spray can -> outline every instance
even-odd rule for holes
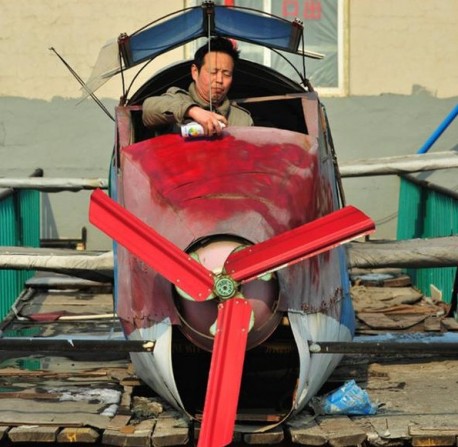
[[[188,124],[181,126],[181,135],[185,138],[194,138],[199,137],[204,135],[204,130],[202,126],[196,122],[189,122]],[[226,127],[224,123],[220,122],[220,124],[221,128],[222,128]]]
[[[204,130],[202,126],[196,122],[191,122],[187,124],[182,126],[181,127],[181,135],[185,138],[195,138],[204,135]]]

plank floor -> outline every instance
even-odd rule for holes
[[[128,356],[111,352],[61,355],[49,355],[37,352],[0,352],[0,445],[69,444],[104,446],[194,446],[199,430],[159,398],[144,392],[145,388],[134,374]],[[326,446],[456,446],[458,434],[458,352],[456,357],[431,355],[387,356],[347,355],[326,385],[328,390],[335,389],[347,380],[354,379],[380,407],[374,416],[318,416],[306,411],[285,423],[265,431],[265,427],[237,428],[233,445]],[[30,337],[55,337],[70,338],[78,333],[93,339],[121,336],[119,324],[113,316],[111,285],[55,275],[51,276],[42,275],[30,280],[27,288],[1,326],[4,337]],[[415,331],[435,333],[456,330],[455,320],[447,316],[447,306],[443,303],[423,298],[402,276],[382,284],[367,282],[364,278],[355,282],[352,293],[358,318],[358,333],[362,335],[398,331]]]

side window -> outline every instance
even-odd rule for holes
[[[343,21],[344,13],[343,0],[215,0],[214,3],[219,5],[238,6],[249,8],[255,8],[284,18],[292,22],[296,17],[304,23],[304,38],[306,50],[324,54],[324,58],[320,60],[306,58],[306,75],[314,87],[319,89],[321,95],[332,94],[342,94],[344,82],[343,75],[343,50],[344,46],[343,37]],[[295,72],[285,61],[282,57],[273,52],[261,47],[250,45],[240,42],[239,46],[242,53],[242,57],[271,67],[292,79],[297,79]],[[298,68],[302,71],[302,58],[288,53],[283,54]],[[200,0],[187,0],[188,7],[200,4]],[[191,49],[191,54],[197,45]]]
[[[339,90],[342,82],[339,64],[341,64],[343,43],[340,35],[343,25],[341,21],[343,14],[343,2],[339,0],[281,0],[271,2],[272,13],[292,21],[297,17],[304,23],[304,30],[305,49],[319,53],[324,54],[324,58],[320,60],[306,58],[306,72],[307,76],[315,87],[320,88],[320,93],[325,89]],[[273,55],[272,60],[273,68],[278,69],[283,66],[280,56]],[[300,56],[289,56],[290,60],[294,62],[296,66],[301,67]]]

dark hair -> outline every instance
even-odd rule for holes
[[[194,63],[199,71],[204,63],[204,56],[209,52],[218,52],[225,53],[232,57],[235,65],[239,58],[239,54],[240,52],[237,48],[235,43],[230,40],[226,38],[220,37],[213,37],[206,44],[202,46],[195,52],[194,59]]]

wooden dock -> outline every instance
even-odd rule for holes
[[[60,355],[35,352],[0,352],[0,445],[28,445],[42,443],[60,445],[75,443],[99,446],[192,446],[198,433],[198,427],[171,408],[142,384],[134,374],[127,354],[114,352],[64,353]],[[317,416],[309,411],[267,431],[260,427],[237,428],[233,445],[324,446],[340,447],[362,445],[381,447],[414,446],[456,446],[458,434],[458,352],[456,356],[420,355],[399,356],[347,355],[326,385],[327,391],[336,388],[349,379],[354,379],[379,406],[376,416]],[[113,314],[111,285],[55,275],[41,275],[30,280],[25,291],[2,326],[3,337],[24,337],[24,344],[31,337],[55,337],[68,339],[81,334],[94,340],[121,337],[119,324]],[[438,333],[458,330],[458,323],[446,315],[447,305],[423,297],[410,287],[403,276],[372,285],[368,280],[357,280],[353,290],[354,301],[359,323],[359,335],[399,331]]]

